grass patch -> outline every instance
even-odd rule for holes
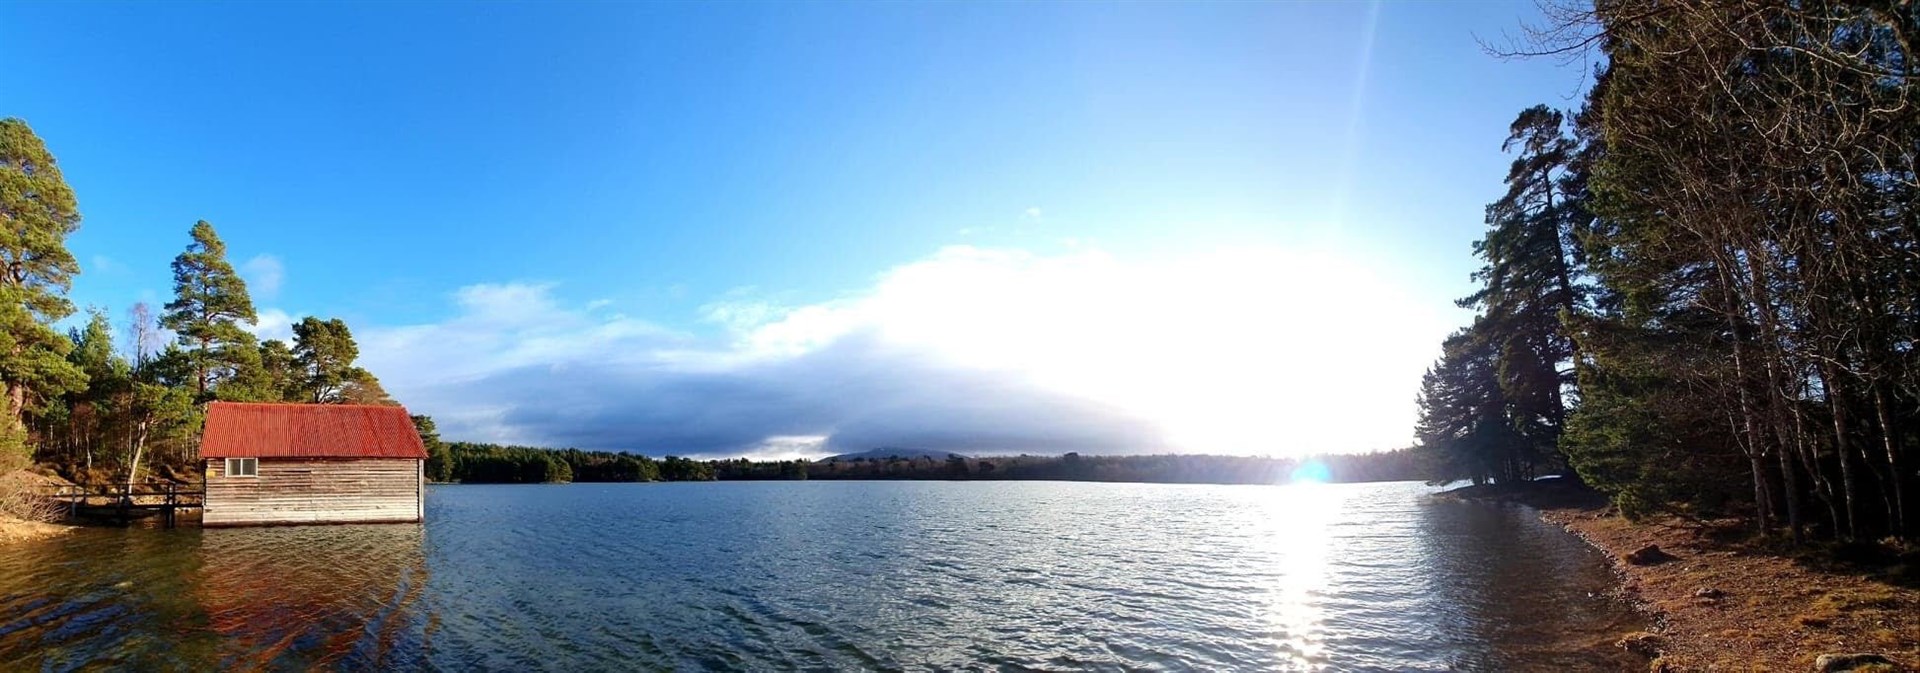
[[[1826,628],[1843,619],[1871,622],[1885,616],[1896,616],[1902,613],[1900,596],[1897,590],[1886,586],[1870,584],[1866,585],[1838,588],[1827,592],[1812,600],[1806,609],[1793,618],[1795,623],[1803,627]],[[1885,632],[1885,641],[1897,643],[1899,639],[1897,633],[1887,629],[1878,629]]]

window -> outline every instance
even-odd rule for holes
[[[257,477],[257,458],[227,458],[225,474],[230,477]]]

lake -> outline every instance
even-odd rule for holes
[[[1611,670],[1644,667],[1609,645],[1620,634],[1646,626],[1636,613],[1604,595],[1615,581],[1599,553],[1520,506],[1434,500],[1431,487],[1411,483],[1245,486],[1008,482],[813,482],[431,486],[425,524],[202,530],[88,529],[52,539],[0,547],[0,668],[58,670],[105,665],[138,668],[610,670],[650,669],[1101,670]]]

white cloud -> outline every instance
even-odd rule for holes
[[[742,451],[740,455],[757,461],[805,459],[814,460],[832,455],[832,451],[827,448],[828,437],[823,435],[805,435],[799,436],[778,435],[767,437],[757,444]]]
[[[277,308],[267,308],[256,312],[257,321],[250,327],[244,327],[260,340],[277,339],[290,342],[293,337],[291,326],[304,316],[296,316]]]
[[[736,290],[729,293],[727,297],[701,306],[699,312],[703,320],[737,330],[750,328],[767,322],[776,316],[781,309],[768,301],[752,298],[750,292]]]
[[[965,367],[1020,377],[1057,392],[1113,404],[1163,424],[1175,444],[1191,450],[1265,453],[1305,443],[1317,449],[1352,450],[1404,444],[1412,424],[1413,386],[1451,322],[1446,316],[1397,289],[1364,264],[1320,254],[1271,249],[1222,251],[1162,260],[1122,260],[1097,250],[1054,256],[959,246],[889,272],[869,293],[839,301],[794,308],[748,331],[740,343],[761,355],[791,355],[819,348],[849,334],[871,329],[888,343]]]
[[[595,318],[587,307],[573,308],[562,306],[552,295],[553,283],[506,283],[469,285],[453,292],[452,299],[461,312],[454,318],[442,323],[394,327],[372,326],[357,335],[366,364],[396,391],[402,386],[465,381],[502,370],[526,366],[559,366],[581,361],[625,358],[624,352],[637,340],[653,342],[668,338],[671,334],[647,322],[616,315]]]
[[[239,271],[247,283],[249,292],[255,300],[274,299],[282,286],[285,274],[284,265],[278,257],[270,254],[259,254],[243,263]]]
[[[536,322],[562,312],[549,295],[555,284],[508,283],[504,284],[481,284],[464,287],[455,292],[454,299],[471,319],[488,324],[510,327]]]
[[[1057,255],[957,246],[884,273],[872,287],[825,302],[787,306],[737,290],[701,308],[702,316],[727,331],[718,343],[621,316],[601,317],[557,299],[550,284],[471,285],[453,295],[461,313],[445,323],[369,329],[361,342],[366,361],[400,398],[441,420],[451,436],[607,448],[792,456],[893,445],[982,450],[1181,451],[1264,454],[1392,448],[1410,440],[1418,378],[1451,326],[1451,315],[1396,287],[1384,269],[1326,252],[1261,248],[1136,260],[1088,248]]]

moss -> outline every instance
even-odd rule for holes
[[[1898,632],[1892,629],[1882,627],[1867,630],[1864,635],[1869,644],[1876,648],[1883,649],[1894,649],[1902,646],[1903,640]]]
[[[1806,614],[1802,614],[1794,616],[1794,623],[1802,627],[1817,628],[1824,628],[1831,625],[1831,619],[1826,617]]]
[[[1877,585],[1869,585],[1860,587],[1845,588],[1829,592],[1814,602],[1816,606],[1830,606],[1835,611],[1847,613],[1871,610],[1882,610],[1899,608],[1900,596],[1893,588]]]
[[[1813,600],[1806,609],[1794,617],[1794,622],[1801,626],[1817,628],[1829,627],[1843,619],[1853,619],[1863,621],[1874,621],[1884,616],[1901,611],[1901,597],[1896,589],[1880,585],[1867,585],[1856,587],[1845,587],[1826,592]],[[1898,635],[1889,630],[1881,629],[1886,632],[1890,642],[1899,642]]]

